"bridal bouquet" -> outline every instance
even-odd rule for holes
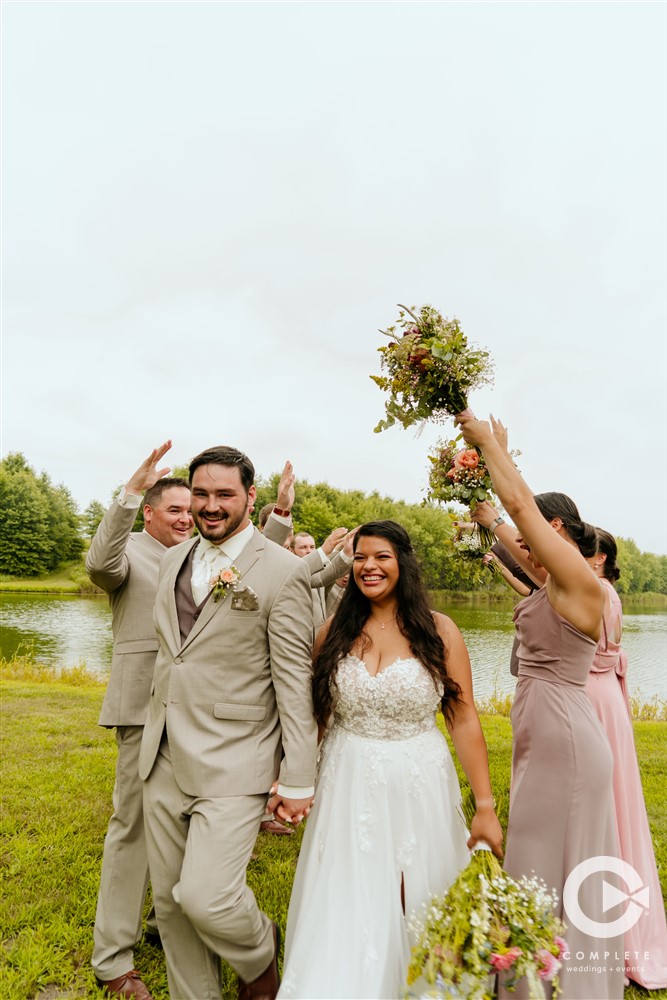
[[[482,455],[478,448],[460,448],[461,435],[455,439],[445,442],[438,442],[435,452],[428,456],[430,462],[428,500],[445,503],[456,502],[466,505],[473,511],[478,503],[485,501],[495,501],[492,491],[493,485]],[[488,529],[477,526],[479,530],[478,537],[486,548],[493,544],[494,536]]]
[[[488,546],[484,544],[480,536],[480,526],[474,522],[467,520],[454,522],[454,531],[451,538],[453,549],[457,556],[471,560],[480,560],[488,551]],[[497,565],[494,560],[494,565],[491,569],[492,572],[498,572]]]
[[[408,974],[408,998],[464,998],[468,1000],[491,1000],[493,993],[493,979],[497,973],[503,973],[503,986],[513,992],[519,979],[526,976],[530,998],[545,998],[544,982],[557,989],[560,960],[567,947],[562,935],[566,928],[553,912],[557,899],[556,893],[548,891],[544,883],[535,877],[515,880],[505,873],[489,849],[474,850],[470,863],[441,898],[434,898],[421,914],[412,914],[409,929],[418,943],[413,949]]]
[[[397,322],[381,332],[392,340],[389,344],[378,349],[382,356],[381,365],[387,375],[370,377],[389,397],[385,403],[386,419],[380,421],[374,430],[380,432],[398,422],[405,428],[428,419],[441,420],[448,416],[456,416],[467,408],[467,396],[470,390],[492,381],[492,364],[486,351],[471,348],[457,319],[446,319],[429,304],[417,309],[399,305],[400,312]]]

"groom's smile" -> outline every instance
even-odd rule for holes
[[[216,544],[220,544],[246,527],[249,521],[249,512],[255,500],[255,487],[251,486],[247,492],[243,486],[238,467],[209,464],[196,468],[191,484],[192,500],[191,510],[193,518],[201,535],[208,540]]]

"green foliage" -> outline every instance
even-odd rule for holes
[[[100,501],[96,500],[92,500],[87,506],[80,519],[83,532],[87,538],[92,539],[94,536],[100,523],[104,516],[106,509]]]
[[[508,588],[500,576],[492,573],[483,565],[479,556],[453,544],[453,521],[461,517],[461,512],[431,504],[409,504],[375,493],[368,494],[355,490],[343,491],[324,483],[312,484],[305,480],[295,482],[295,501],[292,513],[295,531],[307,531],[320,545],[334,528],[341,526],[349,528],[377,519],[392,519],[403,525],[410,535],[429,589],[507,595]],[[667,594],[667,557],[640,552],[634,541],[617,539],[622,573],[618,588],[621,593],[653,592]],[[268,478],[257,480],[256,516],[265,504],[275,502],[280,476],[276,472]]]
[[[79,517],[76,505],[68,489],[63,485],[54,486],[46,473],[36,474],[21,453],[10,453],[0,464],[0,511],[0,572],[16,576],[34,576],[56,569],[61,561],[78,559],[84,548],[84,543],[79,531]]]
[[[0,463],[0,509],[2,513],[0,520],[0,572],[18,576],[34,576],[45,570],[49,564],[50,548],[47,519],[40,491],[33,475],[26,470],[18,469],[12,471]]]
[[[311,484],[304,480],[298,480],[295,485],[295,501],[292,513],[295,531],[307,531],[320,545],[334,528],[344,526],[349,529],[369,521],[392,519],[403,525],[409,534],[422,567],[425,582],[428,589],[477,590],[489,592],[504,591],[503,587],[481,563],[480,559],[470,559],[452,545],[454,513],[432,505],[407,503],[382,496],[377,491],[369,495],[357,490],[343,491],[324,483]],[[258,479],[256,510],[257,514],[266,503],[275,502],[280,475],[274,474],[268,480]]]
[[[659,555],[641,552],[633,540],[617,537],[618,557],[617,562],[622,574],[616,586],[620,594],[655,592],[667,595],[667,555]]]

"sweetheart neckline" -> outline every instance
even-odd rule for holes
[[[370,673],[365,662],[359,657],[353,654],[348,654],[343,659],[349,659],[354,661],[360,665],[365,673],[370,679],[375,680],[394,666],[399,663],[404,663],[408,662],[415,663],[421,666],[420,661],[415,657],[398,657],[384,668],[375,674]]]

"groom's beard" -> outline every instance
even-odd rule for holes
[[[212,515],[205,511],[191,513],[201,536],[214,543],[218,544],[230,537],[243,525],[248,516],[246,508],[240,514],[227,514],[223,513]],[[206,514],[209,520],[203,519]]]

